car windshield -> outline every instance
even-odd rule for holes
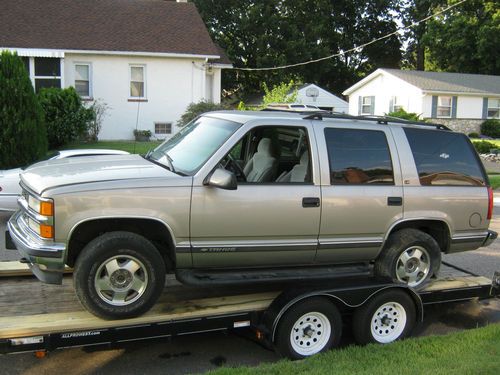
[[[203,116],[194,120],[184,127],[175,135],[171,138],[146,155],[146,158],[166,167],[174,172],[185,175],[193,175],[222,145],[242,124],[226,120]]]

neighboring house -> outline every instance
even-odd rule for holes
[[[347,113],[349,104],[345,101],[326,90],[314,84],[307,83],[297,88],[297,98],[296,102],[307,105],[313,105],[318,107],[322,109],[336,112]]]
[[[298,103],[306,105],[312,105],[324,110],[334,111],[336,112],[347,113],[349,104],[348,102],[336,96],[330,92],[312,83],[307,83],[296,87],[297,93],[297,97],[294,103]],[[247,98],[244,102],[247,107],[258,107],[262,105],[263,99],[263,94],[261,93]]]
[[[23,58],[36,91],[44,87],[74,87],[84,100],[90,102],[99,99],[106,103],[109,107],[99,139],[133,139],[133,129],[149,130],[158,138],[164,138],[175,132],[175,124],[190,103],[202,100],[220,102],[221,86],[221,69],[232,67],[223,51],[214,44],[194,4],[179,0],[175,1],[153,0],[87,0],[83,1],[67,0],[18,0],[3,2],[0,14],[0,49],[15,51]]]
[[[418,71],[408,71],[393,69],[378,69],[342,93],[349,96],[349,114],[356,115],[383,115],[401,108],[408,112],[417,113],[423,118],[433,122],[438,122],[465,133],[478,132],[480,123],[489,118],[499,118],[500,110],[500,76]]]

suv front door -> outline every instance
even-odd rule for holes
[[[317,159],[309,157],[314,153],[314,141],[310,141],[311,128],[301,123],[301,127],[288,126],[268,126],[250,129],[231,150],[233,162],[224,157],[214,169],[223,166],[236,172],[244,170],[247,177],[254,181],[238,182],[237,190],[226,190],[198,183],[193,185],[191,216],[191,238],[193,265],[199,268],[214,267],[218,268],[231,267],[278,266],[309,264],[313,261],[316,252],[320,221],[320,205],[319,167]],[[276,170],[270,173],[254,169],[266,163]],[[274,153],[265,149],[270,143],[280,150]],[[239,168],[232,168],[227,164],[238,163],[237,159],[242,159]],[[281,182],[276,181],[281,176]]]

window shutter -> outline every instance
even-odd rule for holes
[[[394,99],[392,96],[389,103],[389,113],[394,112]]]
[[[436,96],[432,96],[432,105],[431,114],[431,118],[437,118],[437,111],[438,97]]]
[[[487,119],[488,109],[488,99],[489,98],[485,97],[483,99],[482,115],[482,119]]]
[[[452,99],[451,117],[454,118],[458,117],[457,116],[457,96],[453,96]]]
[[[375,96],[371,96],[370,114],[373,115],[374,115],[375,103]]]
[[[358,99],[358,115],[361,115],[362,105],[362,96],[359,96]]]

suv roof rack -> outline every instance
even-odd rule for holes
[[[374,121],[379,124],[383,124],[387,125],[389,122],[410,125],[415,125],[431,127],[441,130],[445,130],[450,131],[451,129],[444,125],[440,124],[429,123],[420,121],[412,121],[390,116],[362,115],[355,116],[343,113],[335,112],[316,112],[312,113],[301,113],[304,115],[303,119],[316,120],[321,120],[324,118],[331,118],[346,119],[363,120]]]

